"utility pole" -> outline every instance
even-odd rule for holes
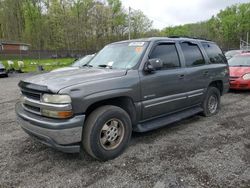
[[[129,7],[129,40],[131,40],[131,7]]]
[[[249,32],[247,32],[247,50],[249,50],[249,45],[250,47],[249,40]]]

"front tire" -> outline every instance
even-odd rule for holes
[[[215,87],[209,87],[207,90],[207,92],[204,100],[202,105],[203,109],[203,115],[207,117],[213,116],[214,115],[218,113],[220,108],[220,97],[221,97],[219,89]]]
[[[110,160],[115,158],[122,154],[126,148],[130,140],[132,131],[132,127],[131,120],[127,112],[120,108],[115,106],[103,106],[98,108],[89,115],[83,129],[83,137],[82,141],[83,147],[89,155],[99,160],[104,161]]]

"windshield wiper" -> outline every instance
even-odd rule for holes
[[[81,67],[94,67],[92,65],[86,64]]]
[[[112,69],[112,66],[103,64],[97,66],[103,68],[108,68]]]

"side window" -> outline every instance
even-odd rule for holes
[[[185,42],[180,44],[181,47],[183,52],[186,64],[187,67],[191,67],[204,65],[205,63],[204,57],[203,56],[197,44],[193,44],[188,42]]]
[[[176,68],[180,67],[180,62],[179,58],[175,44],[167,43],[163,43],[156,46],[151,53],[149,57],[150,59],[154,59],[157,58],[162,60],[163,64],[163,69],[169,69]]]
[[[211,64],[222,64],[226,63],[226,59],[221,50],[216,44],[210,43],[202,43],[202,45],[206,52]]]

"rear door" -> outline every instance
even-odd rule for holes
[[[173,42],[160,42],[156,43],[149,54],[149,59],[153,59],[158,58],[162,60],[164,67],[160,70],[155,71],[151,73],[140,72],[141,86],[141,94],[143,109],[142,108],[143,116],[143,120],[148,119],[170,113],[184,108],[188,105],[186,104],[185,81],[185,70],[182,65],[180,59],[179,54],[177,51],[176,44]]]
[[[207,87],[207,85],[209,82],[209,78],[210,70],[208,65],[205,60],[204,54],[201,49],[200,44],[192,41],[184,41],[179,43],[182,53],[183,58],[184,58],[186,74],[187,94],[189,106],[192,106],[201,103],[202,100]]]
[[[226,89],[229,85],[229,69],[227,60],[221,49],[220,49],[216,43],[212,42],[201,42],[202,46],[208,59],[209,74],[210,82],[210,83],[215,80],[220,80],[222,81],[225,88]]]

